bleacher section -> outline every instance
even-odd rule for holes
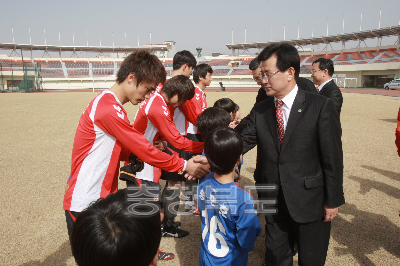
[[[34,63],[40,65],[43,78],[61,78],[72,79],[85,78],[89,79],[101,77],[105,77],[109,78],[115,76],[123,60],[117,58],[115,62],[109,59],[106,61],[98,59],[91,59],[87,60],[81,59],[70,60],[52,59],[34,59]],[[323,57],[332,59],[336,65],[349,65],[372,64],[400,62],[400,51],[395,48],[389,48],[378,50],[364,50],[359,52],[355,52],[333,53],[319,52],[312,55],[309,53],[299,55],[301,64],[300,74],[311,74],[312,64],[316,59]],[[218,58],[203,59],[197,63],[206,63],[212,66],[214,71],[212,76],[220,76],[251,75],[248,66],[254,57],[226,57],[222,59]],[[22,59],[16,60],[12,58],[8,59],[2,58],[0,62],[3,71],[22,71]],[[162,62],[166,70],[169,77],[172,73],[172,60],[166,60]],[[238,66],[232,66],[231,62],[238,62]]]
[[[248,69],[234,69],[230,75],[232,76],[237,75],[252,75],[251,71],[247,68]]]

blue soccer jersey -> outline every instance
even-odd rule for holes
[[[262,229],[254,209],[252,196],[248,193],[240,188],[236,183],[221,184],[215,178],[207,176],[204,181],[199,185],[198,190],[199,209],[201,214],[201,225],[202,231],[201,244],[199,258],[199,265],[247,265],[248,257],[248,252],[252,250],[256,239],[260,234]]]

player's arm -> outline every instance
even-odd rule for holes
[[[195,96],[190,100],[186,101],[184,105],[180,106],[179,108],[189,122],[196,126],[197,126],[196,122],[198,117],[201,113],[202,111],[202,107],[200,103],[198,102],[201,100],[196,100]]]
[[[165,113],[165,111],[161,108],[150,108],[147,116],[149,119],[156,127],[162,135],[164,140],[168,142],[174,147],[178,149],[190,152],[199,153],[203,152],[204,145],[202,142],[192,141],[182,136],[176,127],[176,126],[172,120],[170,115]]]
[[[205,175],[210,171],[206,168],[207,166],[200,163],[196,163],[192,160],[186,161],[176,156],[171,156],[158,150],[150,144],[150,142],[139,132],[130,125],[128,119],[120,117],[111,105],[104,105],[103,108],[99,108],[94,119],[95,124],[103,130],[114,137],[124,146],[145,162],[151,165],[162,169],[171,172],[186,170],[189,174],[198,178]]]
[[[237,234],[236,234],[239,244],[241,248],[248,252],[252,250],[255,242],[257,238],[260,234],[262,230],[258,217],[255,212],[253,203],[253,199],[246,191],[242,191],[244,195],[243,199],[244,203],[241,204],[238,209],[238,218],[236,224]]]

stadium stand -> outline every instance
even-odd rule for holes
[[[230,75],[232,76],[235,75],[251,75],[252,73],[248,68],[246,69],[234,69]]]
[[[106,69],[100,68],[102,69],[95,69],[91,70],[93,71],[93,77],[97,77],[112,76],[114,75],[114,69]]]
[[[214,69],[213,72],[213,74],[211,75],[216,76],[226,76],[230,70],[231,69]]]
[[[88,69],[89,67],[89,63],[86,61],[68,61],[64,60],[66,68],[70,68],[74,69],[78,68],[79,69],[83,68],[84,69]]]
[[[45,78],[65,78],[64,73],[62,69],[50,69],[42,68],[41,73],[42,77]]]
[[[250,63],[253,59],[254,58],[248,58],[243,60],[242,59],[241,65],[249,65]]]
[[[92,68],[112,68],[113,70],[114,66],[114,62],[112,61],[104,61],[102,62],[89,62],[92,64]]]
[[[211,66],[227,66],[228,64],[231,60],[232,59],[214,59],[208,62],[205,62]]]
[[[89,69],[67,69],[67,73],[69,78],[82,78],[89,77]]]

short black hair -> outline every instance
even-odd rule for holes
[[[277,66],[278,70],[283,72],[287,70],[291,67],[293,67],[295,71],[295,81],[299,77],[300,69],[300,59],[298,51],[293,45],[286,43],[280,43],[272,44],[263,49],[263,50],[258,57],[258,61],[262,62],[269,59],[271,56],[276,55],[277,57]]]
[[[260,68],[261,63],[258,59],[258,57],[256,57],[250,62],[249,66],[249,68],[252,72],[253,71],[257,69]]]
[[[238,112],[240,108],[239,105],[238,106],[235,102],[235,108],[234,113]]]
[[[156,86],[160,83],[164,84],[166,77],[166,72],[164,67],[160,60],[155,56],[146,51],[137,51],[132,53],[124,59],[117,73],[116,82],[119,84],[123,82],[127,77],[130,73],[134,73],[137,84],[138,85],[143,82],[152,85]]]
[[[209,65],[205,63],[204,63],[197,65],[193,70],[193,80],[197,85],[199,82],[199,78],[201,77],[205,79],[208,73],[212,74],[213,72],[212,67]]]
[[[322,58],[319,58],[312,63],[312,65],[317,64],[315,63],[320,63],[319,65],[319,69],[322,70],[328,69],[328,75],[332,77],[334,73],[334,64],[332,60],[321,57]]]
[[[183,50],[176,53],[173,58],[173,70],[177,70],[181,68],[184,64],[187,64],[189,68],[190,67],[195,68],[197,64],[196,58],[194,56],[191,52],[186,50]]]
[[[231,99],[227,98],[221,98],[214,103],[214,107],[217,107],[222,109],[226,111],[230,114],[231,113],[235,113],[236,106],[234,102]]]
[[[196,122],[198,130],[200,131],[203,141],[211,131],[219,127],[228,127],[231,121],[231,117],[230,116],[226,111],[216,107],[210,107],[206,109],[198,116],[198,117]]]
[[[209,134],[205,140],[204,147],[205,154],[210,165],[213,170],[216,174],[221,175],[227,174],[233,171],[236,164],[240,157],[243,152],[243,142],[239,134],[233,129],[226,127],[222,127],[214,130]]]
[[[178,75],[173,77],[166,81],[161,91],[165,93],[169,99],[173,97],[176,94],[178,94],[178,99],[180,100],[184,100],[186,101],[192,99],[195,93],[195,89],[193,84],[188,77],[187,77],[183,75]]]
[[[132,202],[128,202],[128,193],[127,189],[123,189],[109,195],[104,199],[99,199],[79,214],[73,226],[71,237],[71,249],[76,261],[79,266],[104,266],[108,265],[119,266],[131,265],[144,266],[148,266],[151,262],[157,253],[161,238],[160,225],[161,227],[159,212],[153,215],[147,215],[141,216],[133,213],[128,210]]]

